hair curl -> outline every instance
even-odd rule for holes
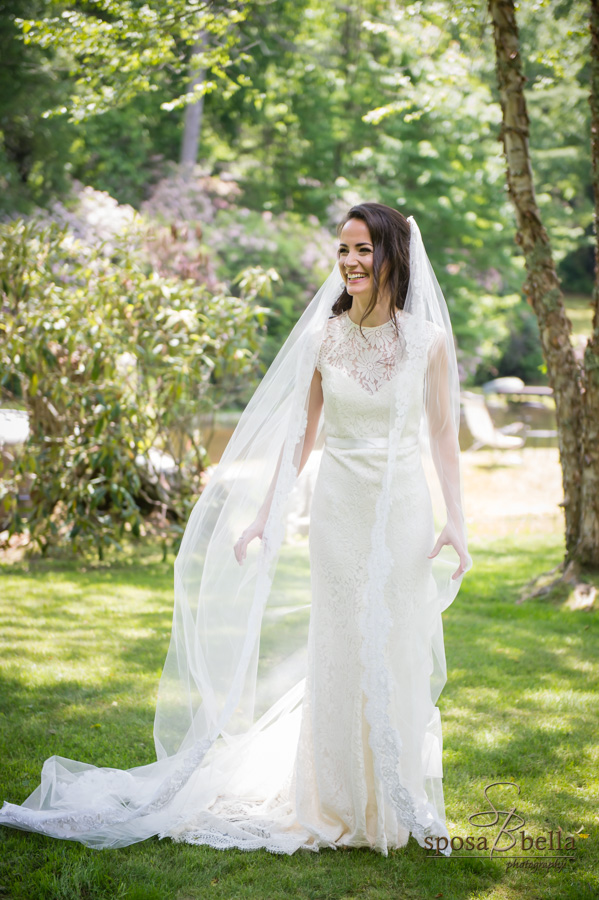
[[[348,220],[357,219],[363,221],[368,228],[373,245],[373,288],[370,302],[360,321],[360,329],[364,320],[375,307],[382,288],[390,296],[390,314],[396,329],[397,325],[395,310],[403,310],[409,283],[410,265],[409,260],[410,226],[406,218],[398,211],[383,204],[372,202],[365,202],[352,207],[337,227],[338,236]],[[352,297],[345,288],[332,306],[332,313],[337,316],[352,307]]]

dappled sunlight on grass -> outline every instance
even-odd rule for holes
[[[502,537],[518,536],[535,537],[540,534],[559,535],[563,529],[564,515],[559,503],[563,498],[562,480],[558,449],[526,446],[520,450],[510,452],[485,449],[461,454],[467,523],[470,535],[487,541]]]
[[[573,613],[554,601],[517,602],[521,586],[534,574],[550,568],[560,560],[563,538],[556,534],[549,538],[528,536],[494,540],[487,550],[482,539],[473,543],[474,568],[465,579],[462,590],[444,618],[449,680],[440,701],[444,733],[444,764],[446,803],[457,833],[464,834],[464,818],[485,807],[483,788],[496,781],[513,781],[520,787],[520,794],[511,802],[526,819],[526,830],[541,833],[560,827],[567,833],[582,828],[596,837],[599,784],[597,778],[596,712],[599,659],[597,648],[597,621],[591,613]],[[578,841],[577,850],[587,867],[598,855],[596,838],[594,844]],[[535,885],[535,896],[548,897],[542,882]],[[522,872],[522,896],[526,896],[526,877]]]
[[[560,532],[539,535],[512,533],[490,539],[481,532],[472,537],[473,569],[466,575],[459,595],[443,616],[448,681],[439,701],[443,727],[443,767],[447,823],[452,836],[472,833],[469,816],[486,807],[483,791],[493,781],[514,781],[521,793],[499,795],[525,817],[527,832],[539,835],[560,827],[568,834],[584,827],[590,839],[577,842],[576,862],[561,873],[508,872],[503,861],[490,860],[487,853],[445,865],[431,862],[414,841],[385,859],[366,850],[274,857],[266,853],[222,852],[153,839],[131,847],[99,854],[84,847],[0,828],[5,870],[2,881],[18,886],[17,900],[59,897],[41,886],[57,871],[66,886],[95,885],[89,896],[113,900],[120,885],[138,884],[136,897],[177,898],[304,898],[370,896],[379,900],[432,896],[518,900],[592,897],[599,860],[597,844],[598,750],[596,738],[596,692],[599,679],[598,626],[593,613],[571,612],[555,599],[518,603],[523,584],[533,575],[557,565],[564,548]],[[152,729],[158,683],[170,636],[173,594],[172,566],[150,553],[125,562],[81,567],[65,561],[33,561],[0,568],[0,798],[20,802],[38,785],[42,761],[54,754],[100,765],[128,768],[155,760]],[[285,548],[262,630],[263,665],[275,666],[268,646],[275,629],[288,654],[305,643],[310,599],[305,590],[306,541]]]
[[[0,710],[5,745],[2,749],[7,762],[26,752],[33,773],[39,770],[39,762],[53,753],[109,766],[126,767],[154,759],[152,727],[158,681],[169,641],[172,612],[172,576],[169,565],[161,564],[80,572],[73,564],[67,572],[60,563],[53,574],[51,564],[34,562],[3,571],[0,605]],[[27,779],[17,797],[13,785],[4,791],[3,798],[23,799],[33,786]]]

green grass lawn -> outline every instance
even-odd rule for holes
[[[557,601],[517,602],[519,589],[533,574],[552,568],[563,554],[561,537],[544,534],[470,542],[474,565],[453,605],[444,615],[448,681],[439,702],[444,730],[444,783],[447,823],[453,837],[492,831],[475,827],[467,818],[487,806],[482,790],[494,781],[514,781],[520,789],[492,795],[504,810],[513,806],[525,820],[524,831],[535,838],[561,828],[565,836],[582,830],[588,837],[576,837],[572,860],[561,870],[508,870],[504,855],[455,849],[451,858],[436,858],[413,841],[387,858],[369,850],[300,852],[288,858],[262,852],[218,851],[154,839],[118,850],[95,851],[78,844],[0,827],[0,896],[23,900],[117,898],[140,900],[211,898],[311,898],[315,900],[429,898],[485,900],[582,900],[599,897],[599,749],[597,737],[598,631],[596,613],[572,612]],[[155,698],[169,638],[172,606],[172,564],[147,551],[121,563],[85,566],[59,561],[33,561],[0,567],[1,662],[0,725],[0,798],[20,803],[37,786],[43,760],[54,754],[100,765],[127,768],[155,760],[152,733]],[[530,860],[540,861],[556,853],[546,849],[527,852]]]

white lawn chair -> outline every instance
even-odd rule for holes
[[[0,451],[6,446],[12,447],[24,443],[27,439],[29,435],[29,417],[27,411],[3,408],[0,411]]]
[[[522,448],[525,442],[527,425],[521,422],[517,422],[498,428],[494,424],[482,395],[463,390],[460,395],[466,423],[474,440],[473,444],[468,450],[472,452],[486,446],[491,448],[504,450]],[[515,434],[514,432],[524,430],[524,435]]]

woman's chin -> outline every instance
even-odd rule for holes
[[[348,293],[352,296],[368,297],[370,293],[370,286],[367,284],[361,284],[355,285],[347,284],[346,287]]]

